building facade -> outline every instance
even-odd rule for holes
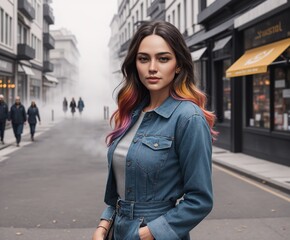
[[[120,63],[125,54],[130,42],[131,35],[126,35],[125,26],[129,29],[128,20],[135,26],[139,26],[133,11],[135,6],[143,4],[147,10],[147,15],[143,17],[145,21],[158,19],[167,21],[175,25],[182,33],[191,52],[194,68],[194,73],[198,86],[209,96],[208,108],[217,114],[216,130],[220,132],[218,139],[214,144],[234,152],[241,152],[278,163],[290,166],[290,61],[290,43],[289,18],[290,0],[245,0],[241,1],[235,0],[164,0],[134,1],[124,0],[118,2],[119,30],[119,38],[122,44],[119,50]],[[127,5],[126,15],[121,10]]]
[[[79,62],[80,54],[77,45],[77,40],[75,36],[71,32],[66,29],[62,28],[57,30],[51,30],[51,34],[55,40],[55,47],[50,53],[50,60],[52,64],[53,62],[54,67],[53,74],[57,79],[59,83],[56,90],[58,96],[63,96],[61,97],[70,96],[74,96],[76,91],[77,86],[79,81]]]
[[[50,1],[46,0],[0,0],[0,91],[4,94],[5,99],[9,106],[14,102],[15,95],[19,95],[23,103],[28,104],[32,99],[40,103],[43,99],[43,74],[44,40],[43,31],[45,24],[45,7],[49,6]],[[54,18],[51,10],[51,17]]]
[[[50,32],[50,25],[53,25],[55,20],[52,7],[49,5],[53,2],[50,0],[44,0],[43,9],[43,77],[43,87],[42,96],[43,102],[48,103],[52,103],[55,98],[56,94],[55,89],[58,83],[59,83],[57,79],[52,73],[54,69],[54,66],[50,59],[50,50],[54,49],[55,45],[55,41]]]

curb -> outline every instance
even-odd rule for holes
[[[240,174],[249,178],[256,181],[274,188],[287,194],[290,194],[290,186],[287,186],[287,185],[277,181],[263,176],[247,170],[240,168],[230,164],[220,162],[218,159],[214,159],[214,157],[213,156],[212,162],[216,165]]]

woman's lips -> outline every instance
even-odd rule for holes
[[[153,77],[149,77],[147,78],[146,78],[149,83],[157,83],[160,79],[161,78]]]

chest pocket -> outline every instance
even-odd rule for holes
[[[154,171],[158,171],[164,164],[168,156],[170,148],[171,148],[172,144],[172,139],[168,137],[158,136],[146,136],[142,138],[142,145],[139,150],[138,156],[137,163],[141,169],[147,173]]]

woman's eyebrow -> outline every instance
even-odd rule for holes
[[[172,53],[170,52],[160,52],[154,55],[160,56],[159,55],[169,54],[172,55]],[[147,53],[143,52],[139,52],[136,54],[145,55],[150,55]]]

